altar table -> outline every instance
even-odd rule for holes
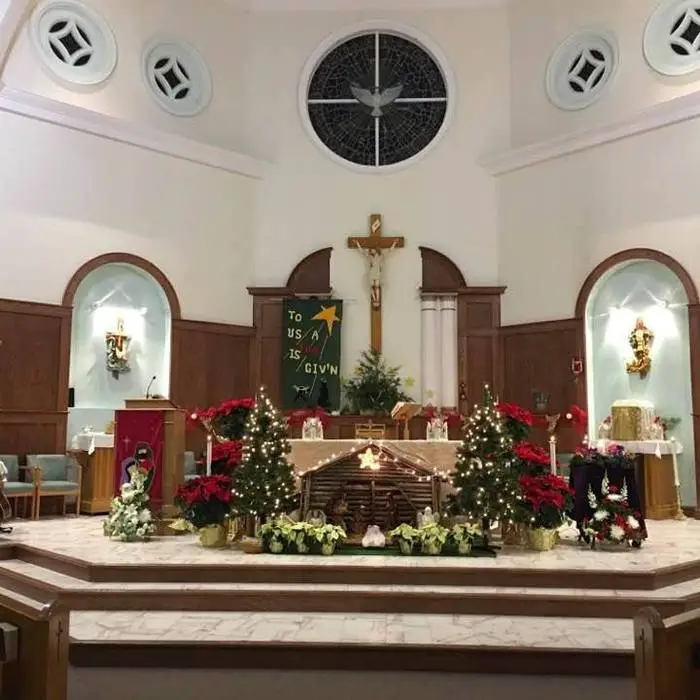
[[[456,453],[461,441],[392,440],[376,440],[376,444],[394,448],[421,464],[435,468],[439,474],[447,475],[454,470],[456,459]],[[364,440],[332,440],[290,440],[292,450],[289,456],[294,465],[296,473],[300,475],[308,470],[354,449],[359,445],[368,442]]]

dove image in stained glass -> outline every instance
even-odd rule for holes
[[[387,106],[394,102],[400,95],[404,86],[400,84],[381,90],[378,86],[372,89],[364,88],[354,82],[349,86],[352,94],[358,102],[372,108],[371,116],[376,117],[380,117],[383,115],[382,108]]]

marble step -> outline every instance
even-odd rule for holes
[[[403,670],[498,673],[526,673],[629,676],[633,675],[633,621],[592,618],[556,617],[552,618],[461,615],[368,614],[255,612],[167,612],[142,610],[125,612],[72,612],[70,621],[71,663],[75,666],[103,666],[181,668],[219,668]]]
[[[700,579],[651,591],[635,590],[552,588],[529,588],[470,586],[381,585],[273,583],[184,584],[176,583],[94,583],[75,578],[20,560],[0,561],[0,585],[46,601],[59,597],[71,610],[92,610],[113,611],[143,609],[163,611],[182,610],[188,611],[241,612],[355,613],[402,614],[551,616],[589,618],[632,618],[641,607],[653,606],[664,616],[675,615],[700,606]]]

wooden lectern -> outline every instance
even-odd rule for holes
[[[398,402],[392,410],[391,415],[392,419],[399,421],[403,421],[404,425],[403,432],[403,440],[411,440],[409,421],[421,412],[422,408],[422,405],[408,402]],[[399,438],[398,431],[397,429],[397,438]]]
[[[174,505],[174,497],[178,486],[184,482],[185,425],[186,420],[185,411],[175,406],[170,400],[161,398],[143,398],[139,399],[126,399],[124,409],[115,411],[115,495],[119,493],[120,486],[124,479],[123,469],[125,461],[131,457],[137,447],[146,445],[151,450],[156,469],[160,469],[160,475],[155,476],[151,490],[151,505],[154,513],[162,519],[176,517],[178,510]]]

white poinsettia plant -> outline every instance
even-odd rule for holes
[[[124,542],[146,541],[153,535],[154,529],[151,512],[149,506],[149,496],[146,490],[146,476],[144,472],[138,469],[132,469],[129,473],[129,481],[121,486],[120,495],[112,500],[109,517],[103,523],[105,535],[116,538]]]
[[[586,520],[584,526],[584,531],[591,539],[591,543],[594,547],[596,542],[633,543],[639,544],[644,538],[639,516],[629,505],[627,485],[624,481],[621,490],[611,484],[606,473],[602,482],[600,499],[595,495],[590,487],[588,493],[589,506],[593,512],[592,517]]]

